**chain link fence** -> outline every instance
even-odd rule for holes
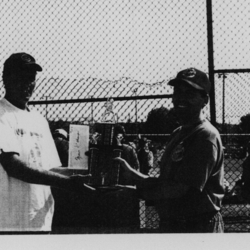
[[[231,70],[228,72],[225,70],[224,72],[215,74],[215,80],[216,106],[217,122],[225,126],[226,124],[230,125],[239,124],[243,116],[250,113],[249,94],[250,94],[249,85],[249,80],[250,72],[237,72],[237,70]],[[229,133],[233,133],[236,131],[231,130],[223,132]]]
[[[52,131],[57,128],[69,129],[69,124],[87,124],[91,127],[101,120],[106,108],[105,103],[111,97],[114,101],[113,107],[118,123],[125,125],[130,141],[133,141],[138,133],[145,134],[152,141],[155,163],[149,174],[153,176],[159,175],[158,162],[168,136],[159,136],[171,131],[163,131],[157,126],[158,135],[146,127],[145,123],[151,110],[171,111],[172,107],[171,97],[172,88],[166,84],[179,71],[188,67],[194,67],[208,73],[207,1],[195,0],[138,1],[122,0],[66,0],[43,1],[25,0],[1,0],[1,57],[0,68],[10,54],[23,51],[32,54],[43,68],[42,72],[38,74],[36,90],[29,105],[45,116],[50,123]],[[250,3],[246,0],[232,1],[214,0],[212,4],[213,22],[215,95],[216,117],[218,128],[223,135],[226,156],[225,167],[227,180],[232,188],[241,175],[244,156],[232,153],[240,149],[243,144],[236,143],[231,134],[238,133],[240,118],[249,113],[248,89],[249,74],[247,70],[250,53],[249,44],[249,20],[245,20],[249,13]],[[248,231],[248,204],[223,204],[223,214],[226,224],[226,231],[232,232]],[[158,228],[159,218],[153,205],[140,200],[140,228],[153,231]],[[205,115],[210,119],[210,106],[205,109]],[[2,87],[1,96],[5,95]]]
[[[250,5],[248,1],[213,1],[213,33],[214,49],[215,97],[216,117],[222,136],[223,143],[225,148],[225,178],[228,182],[230,188],[234,187],[236,181],[240,179],[242,174],[242,165],[246,157],[246,146],[249,139],[248,123],[245,121],[242,122],[242,118],[248,114],[250,109],[249,102],[249,65],[248,61],[249,55],[249,46],[245,42],[250,39],[248,30],[249,22],[246,17],[250,9]],[[231,197],[231,200],[225,199],[222,211],[225,223],[225,228],[226,232],[249,232],[249,205]],[[231,14],[233,10],[234,14]]]

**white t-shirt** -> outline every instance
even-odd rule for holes
[[[19,109],[14,106],[5,99],[0,100],[0,153],[5,152],[13,152],[18,153],[22,161],[26,162],[31,167],[37,169],[41,168],[48,170],[54,167],[62,166],[48,125],[44,117],[37,113]],[[51,227],[54,210],[54,200],[52,196],[50,186],[30,184],[9,176],[0,163],[0,231],[50,231]]]

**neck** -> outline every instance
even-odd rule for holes
[[[10,96],[6,94],[5,97],[6,101],[7,100],[13,105],[18,108],[23,110],[27,110],[27,102],[22,102],[15,98],[13,98]]]

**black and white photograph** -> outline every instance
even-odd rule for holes
[[[225,249],[224,243],[231,247],[239,241],[244,249],[244,240],[250,231],[250,20],[250,1],[244,0],[0,0],[1,55],[0,60],[1,75],[0,82],[0,236],[10,249],[28,249],[28,244],[34,249],[79,249],[178,249],[205,249],[208,243],[212,244],[208,249]],[[18,244],[13,248],[7,243]]]

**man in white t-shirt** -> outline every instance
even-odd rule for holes
[[[37,71],[42,71],[41,66],[37,64],[33,57],[25,53],[12,54],[4,63],[3,76],[3,81],[6,91],[5,97],[0,102],[0,231],[13,231],[17,232],[28,231],[51,231],[51,227],[54,210],[54,200],[50,190],[50,186],[56,187],[78,192],[92,192],[95,190],[84,184],[84,176],[77,175],[73,176],[66,176],[50,171],[53,168],[61,167],[61,163],[47,122],[40,114],[30,111],[27,105],[35,88],[35,83]]]

